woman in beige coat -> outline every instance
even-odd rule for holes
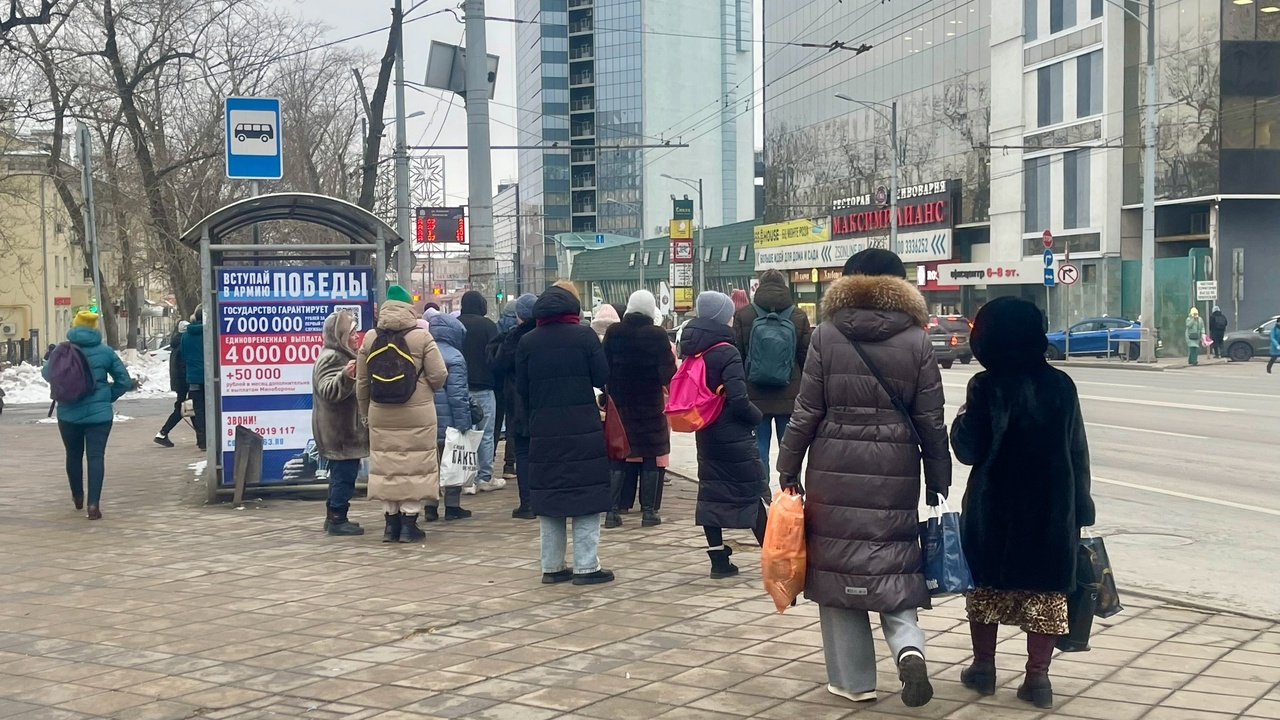
[[[433,393],[444,385],[447,374],[446,366],[432,336],[418,326],[410,295],[397,284],[388,288],[387,301],[381,306],[375,329],[367,333],[357,357],[357,396],[361,413],[368,421],[370,440],[370,470],[368,498],[383,501],[385,520],[384,542],[415,542],[426,536],[416,525],[424,500],[437,500],[439,493],[439,467],[437,459],[436,416]],[[402,404],[385,404],[370,401],[370,377],[367,361],[379,333],[405,331],[404,340],[417,369],[417,385],[410,399]]]

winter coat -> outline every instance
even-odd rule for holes
[[[169,339],[169,365],[170,387],[173,392],[184,395],[188,389],[188,383],[186,377],[186,366],[181,344],[184,333],[175,328]]]
[[[345,373],[349,361],[356,359],[356,353],[351,350],[346,341],[355,319],[348,315],[335,313],[326,319],[323,329],[323,348],[313,368],[313,393],[312,428],[317,454],[329,460],[348,460],[366,458],[369,453],[369,429],[362,420],[356,396],[356,380]]]
[[[604,512],[610,508],[609,469],[603,430],[593,388],[603,388],[608,380],[608,367],[599,340],[589,326],[579,325],[580,303],[570,292],[554,286],[542,294],[534,308],[536,327],[520,338],[516,361],[516,386],[528,415],[530,506],[538,516],[573,517]]]
[[[728,326],[708,319],[696,318],[686,324],[681,335],[680,348],[686,362],[694,355],[703,353],[708,388],[721,388],[726,399],[721,413],[715,421],[695,434],[698,464],[698,498],[695,513],[695,524],[726,528],[751,528],[760,510],[763,487],[763,470],[755,433],[763,416],[748,398],[742,359],[733,343],[733,334]]]
[[[204,338],[202,322],[190,322],[187,327],[181,340],[181,351],[185,368],[186,381],[189,386],[205,384],[204,371]]]
[[[417,318],[410,303],[388,300],[381,305],[376,328],[367,332],[357,356],[357,394],[361,415],[366,417],[370,435],[370,475],[368,485],[368,498],[396,502],[437,499],[439,490],[439,470],[436,452],[437,434],[434,392],[444,386],[447,376],[445,363],[430,333],[417,327]],[[367,358],[380,332],[409,330],[405,337],[410,355],[417,361],[418,383],[413,395],[404,404],[380,404],[370,400]]]
[[[516,300],[510,300],[504,306],[501,315],[496,324],[499,334],[503,334],[515,328],[519,323],[516,313]]]
[[[790,318],[796,332],[795,363],[790,384],[785,387],[763,387],[747,382],[748,393],[752,402],[765,416],[784,416],[792,413],[800,386],[803,368],[810,340],[811,328],[807,315],[797,308],[790,290],[782,273],[771,269],[762,275],[753,303],[766,312],[780,312],[791,307]],[[745,364],[749,356],[751,330],[758,315],[753,304],[749,304],[735,312],[733,327],[734,341]]]
[[[1185,320],[1186,331],[1185,336],[1188,342],[1200,343],[1205,333],[1205,325],[1203,319],[1198,316],[1189,316]]]
[[[82,399],[72,402],[61,402],[57,404],[57,421],[74,424],[96,424],[112,422],[114,415],[112,404],[134,386],[126,367],[113,349],[104,343],[100,330],[79,326],[70,328],[66,340],[78,346],[84,354],[95,382],[94,389]],[[49,380],[49,366],[47,360],[42,367],[43,378]]]
[[[528,437],[528,414],[522,398],[517,391],[515,380],[515,365],[519,344],[524,335],[536,327],[536,322],[532,319],[519,324],[490,343],[488,355],[494,371],[504,377],[503,389],[506,427],[511,432],[522,437]]]
[[[945,490],[951,483],[951,459],[945,425],[942,380],[925,327],[929,316],[922,295],[901,277],[856,275],[835,281],[823,298],[824,322],[813,332],[800,392],[781,446],[777,467],[780,473],[797,476],[808,451],[806,480],[807,596],[819,605],[884,612],[931,606],[924,580],[918,534],[921,463],[927,487]],[[908,425],[849,341],[857,339],[908,410],[923,445],[913,443]]]
[[[1270,345],[1269,354],[1272,356],[1280,356],[1280,323],[1277,323],[1273,328],[1270,334]]]
[[[496,389],[494,373],[488,362],[486,351],[487,345],[499,335],[497,325],[486,316],[487,305],[483,295],[476,291],[469,291],[461,298],[461,312],[457,318],[465,329],[466,337],[460,349],[467,365],[469,389],[479,391]]]
[[[435,391],[434,398],[437,422],[437,442],[443,444],[447,427],[463,430],[471,429],[470,396],[468,385],[468,364],[461,350],[465,342],[466,330],[458,318],[438,313],[429,320],[429,330],[445,363],[448,374],[444,386]]]
[[[1209,324],[1211,338],[1214,340],[1214,343],[1220,346],[1225,338],[1225,334],[1229,326],[1228,319],[1222,311],[1218,310],[1211,313]]]
[[[606,330],[603,346],[609,369],[608,393],[617,408],[633,457],[650,458],[670,453],[670,432],[665,413],[664,388],[669,385],[676,368],[666,331],[653,323],[652,317],[634,312]]]

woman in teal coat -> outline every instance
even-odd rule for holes
[[[114,418],[113,403],[134,386],[124,364],[114,350],[103,343],[102,333],[98,329],[98,314],[84,310],[76,315],[67,336],[67,341],[78,346],[85,356],[94,380],[94,387],[89,394],[79,400],[59,403],[57,407],[58,426],[66,452],[66,469],[75,507],[81,510],[84,506],[84,463],[87,456],[88,474],[88,519],[94,520],[102,518],[99,506],[105,471],[105,451]],[[45,362],[42,372],[45,378],[49,378],[49,363]]]
[[[1272,367],[1280,357],[1280,322],[1277,322],[1273,327],[1270,333],[1270,346],[1269,350],[1270,358],[1267,367],[1267,372],[1269,375],[1272,371]]]

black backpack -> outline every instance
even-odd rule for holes
[[[378,331],[373,345],[367,357],[366,364],[369,377],[369,399],[380,404],[404,404],[412,397],[416,389],[418,378],[418,370],[414,359],[409,352],[406,336],[413,328],[394,332]]]

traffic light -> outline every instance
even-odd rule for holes
[[[414,302],[417,302],[421,300],[421,296],[420,294],[415,292],[412,297]]]
[[[98,303],[96,298],[90,300],[89,311],[94,313],[98,313]]]
[[[503,291],[499,290],[496,294],[496,298],[498,302],[502,302],[504,300],[505,294]]]
[[[442,294],[442,290],[441,286],[437,285],[432,288],[433,295],[440,295]]]

